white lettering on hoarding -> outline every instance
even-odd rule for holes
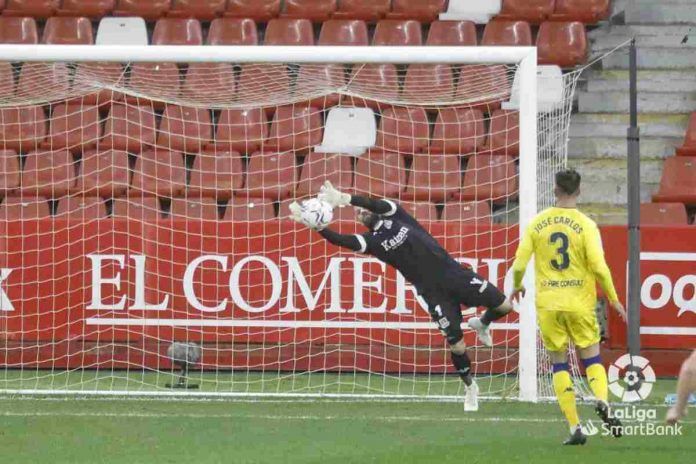
[[[91,260],[92,268],[92,293],[91,304],[85,309],[94,310],[121,310],[125,309],[126,300],[126,296],[122,295],[121,299],[116,304],[108,305],[102,302],[102,285],[113,285],[116,291],[120,291],[121,280],[120,277],[120,272],[116,272],[115,276],[111,278],[102,278],[102,262],[107,261],[114,261],[118,263],[120,269],[124,269],[125,259],[124,255],[86,255]]]
[[[273,307],[280,299],[282,288],[282,278],[279,267],[273,261],[266,257],[262,256],[247,256],[235,264],[230,275],[229,286],[231,296],[235,305],[246,312],[255,313],[262,313]],[[264,266],[270,275],[271,279],[272,289],[270,297],[266,303],[260,306],[253,306],[248,303],[240,293],[239,282],[241,272],[245,265],[250,262],[259,262]]]
[[[215,306],[204,306],[197,297],[193,285],[193,277],[196,270],[203,262],[210,261],[216,262],[222,267],[221,271],[226,271],[228,258],[226,256],[210,255],[203,255],[196,258],[187,266],[183,280],[184,294],[188,303],[194,308],[202,312],[210,313],[223,311],[227,304],[227,297]]]
[[[14,307],[11,301],[4,291],[1,286],[2,284],[9,276],[12,273],[13,269],[5,268],[0,268],[0,311],[14,311]]]
[[[330,303],[324,312],[331,313],[339,313],[344,312],[340,305],[340,265],[347,258],[331,258],[314,296],[296,257],[284,257],[280,259],[288,264],[287,295],[285,306],[280,311],[285,313],[302,311],[295,304],[294,290],[296,282],[308,310],[313,311],[317,305],[320,297],[330,278]]]
[[[385,271],[386,266],[385,263],[375,258],[355,258],[353,261],[354,265],[353,282],[353,306],[349,312],[352,313],[385,313],[387,304],[387,298],[384,298],[381,304],[376,307],[368,307],[363,302],[363,289],[374,289],[376,293],[382,294],[382,275]],[[373,263],[378,264],[380,268],[380,273],[374,281],[366,281],[364,277],[364,265]]]

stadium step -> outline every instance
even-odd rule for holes
[[[640,70],[638,73],[638,92],[657,92],[662,91],[667,88],[673,92],[696,92],[696,73],[692,70]],[[588,71],[584,77],[588,79],[586,85],[586,90],[590,92],[611,91],[629,91],[629,70],[599,70],[597,71]]]
[[[635,37],[637,47],[664,47],[687,48],[696,48],[696,31],[687,25],[641,25],[629,24],[627,25],[615,25],[599,28],[589,31],[588,37],[595,51],[609,50]],[[686,43],[681,43],[687,37]]]
[[[635,0],[626,4],[625,13],[625,22],[629,24],[677,24],[696,23],[696,10],[691,0]]]
[[[583,183],[581,199],[582,203],[590,203],[610,205],[625,205],[627,200],[627,180],[626,159],[609,158],[605,159],[593,159],[582,158],[569,160],[569,165],[577,169],[582,175]],[[641,163],[641,201],[646,202],[650,201],[652,193],[657,190],[662,172],[662,161],[658,159],[650,159],[642,158]]]
[[[694,52],[693,47],[685,47],[681,48],[671,47],[644,47],[639,50],[637,57],[638,65],[639,69],[694,69]],[[602,62],[602,66],[606,69],[628,69],[629,65],[629,57],[627,51],[620,51],[607,56]],[[602,54],[595,50],[591,56],[596,57]],[[603,50],[604,53],[609,50]]]
[[[687,113],[696,108],[696,93],[688,92],[638,92],[638,108],[641,113]],[[629,91],[604,91],[602,92],[579,92],[579,112],[607,113],[620,113],[629,111]]]
[[[609,159],[614,158],[625,162],[627,151],[627,145],[625,131],[622,136],[613,137],[601,136],[591,136],[583,137],[571,136],[568,147],[568,154],[569,158],[604,159]],[[672,156],[676,147],[681,145],[684,137],[641,137],[640,145],[641,159],[664,159],[665,157]]]
[[[629,114],[603,113],[578,113],[571,118],[570,137],[625,137],[629,119]],[[641,130],[641,137],[683,137],[688,123],[688,114],[658,114],[639,114],[639,126]]]

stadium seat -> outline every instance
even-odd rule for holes
[[[6,5],[3,11],[3,15],[10,16],[23,16],[32,17],[36,19],[41,19],[48,18],[54,15],[59,8],[60,4],[60,0],[7,0]]]
[[[446,64],[413,64],[408,67],[405,79],[402,96],[403,100],[409,103],[430,104],[435,104],[439,102],[451,102],[453,97],[454,83],[454,79],[451,66]]]
[[[203,44],[203,37],[201,24],[197,19],[174,18],[162,18],[156,22],[152,38],[152,45],[173,45],[198,46]]]
[[[640,219],[641,225],[688,225],[687,212],[684,203],[642,203],[640,206]]]
[[[75,170],[72,156],[70,152],[66,150],[51,151],[47,150],[37,150],[27,154],[24,165],[21,182],[20,194],[30,196],[42,196],[55,198],[67,195],[72,189],[75,183]]]
[[[686,131],[684,142],[682,146],[676,149],[676,154],[679,156],[696,156],[696,112],[692,112],[689,118],[688,127]]]
[[[459,157],[440,155],[419,154],[414,156],[408,184],[402,198],[409,200],[426,201],[440,203],[450,200],[461,190],[462,176]]]
[[[128,86],[136,92],[145,96],[142,97],[132,96],[127,96],[126,100],[130,102],[144,104],[151,104],[157,109],[162,109],[165,105],[164,101],[176,100],[179,96],[180,90],[180,77],[179,70],[176,64],[172,63],[135,63],[131,65],[130,78]]]
[[[246,183],[243,193],[249,197],[265,198],[269,200],[280,200],[293,196],[297,177],[295,157],[293,152],[257,152],[251,155],[248,165]]]
[[[337,189],[342,190],[350,191],[353,183],[352,160],[350,156],[340,154],[330,155],[312,152],[306,158],[303,165],[297,189],[297,194],[298,198],[302,198],[306,196],[315,195],[326,180],[330,181]]]
[[[374,147],[377,139],[377,123],[374,111],[369,108],[365,108],[342,106],[332,107],[327,113],[322,143],[314,148],[315,152],[329,154],[347,154],[353,156],[358,156],[366,152],[369,147]]]
[[[338,105],[341,99],[341,95],[337,93],[332,93],[328,91],[340,88],[345,87],[345,67],[341,64],[302,64],[300,68],[296,82],[294,92],[299,97],[310,95],[315,95],[322,92],[326,92],[326,95],[313,98],[299,103],[309,106],[313,106],[319,108],[325,108]]]
[[[0,108],[0,149],[10,150],[14,150],[18,152],[25,152],[35,149],[45,138],[47,131],[47,119],[42,106],[23,106],[12,108]]]
[[[268,202],[258,199],[245,199],[233,197],[227,204],[223,218],[223,221],[244,222],[263,221],[275,219],[275,209],[272,202]]]
[[[221,112],[217,122],[217,128],[214,145],[217,150],[225,150],[238,152],[246,155],[259,150],[268,133],[268,120],[265,112],[259,108],[245,110],[231,109],[223,109]]]
[[[76,154],[96,146],[101,134],[101,127],[98,107],[75,104],[60,104],[53,107],[53,113],[50,121],[49,136],[44,144],[47,148],[54,149],[67,149]]]
[[[376,197],[398,198],[406,184],[406,173],[403,158],[399,153],[378,151],[370,151],[357,159],[354,186],[354,191],[359,194],[365,194]]]
[[[476,27],[474,23],[470,21],[434,21],[430,26],[426,45],[433,46],[476,46],[478,42]]]
[[[163,148],[188,153],[197,152],[212,141],[213,128],[209,109],[184,107],[177,105],[167,105],[161,120],[157,140],[157,145]]]
[[[281,6],[281,0],[229,0],[227,4],[227,8],[224,16],[240,18],[249,18],[258,22],[266,22],[279,15]]]
[[[474,154],[483,146],[486,136],[483,113],[479,110],[467,108],[443,108],[438,113],[430,144],[430,152],[464,156]]]
[[[547,19],[553,13],[556,0],[504,0],[500,14],[495,18],[506,20],[519,20],[526,21],[532,24],[539,24]]]
[[[438,17],[442,20],[465,20],[472,21],[478,24],[486,24],[495,16],[501,12],[501,0],[478,0],[474,1],[468,0],[449,0],[447,11]]]
[[[0,205],[0,221],[34,220],[35,219],[46,219],[50,217],[50,211],[48,203],[44,197],[33,198],[6,197]]]
[[[210,21],[217,17],[222,15],[225,10],[226,4],[226,0],[173,0],[168,16],[171,17],[177,17],[194,18],[205,21]]]
[[[258,33],[256,23],[252,20],[248,18],[217,18],[211,22],[206,43],[210,45],[258,45]]]
[[[160,149],[144,151],[137,159],[134,170],[131,190],[129,192],[131,196],[143,196],[176,197],[185,193],[186,185],[186,172],[183,155],[179,152]]]
[[[418,46],[423,44],[421,24],[417,21],[409,20],[382,20],[377,23],[373,38],[373,45],[378,46]]]
[[[306,152],[312,147],[321,143],[322,137],[322,110],[317,108],[301,105],[288,105],[278,107],[272,120],[269,137],[265,145],[271,149],[278,150],[282,152],[290,150]]]
[[[346,105],[361,106],[366,106],[379,111],[385,107],[390,106],[380,101],[393,101],[399,99],[399,94],[398,73],[395,65],[391,64],[366,64],[364,65],[355,65],[353,69],[352,75],[349,80],[348,90],[356,94],[360,95],[360,97],[346,96],[343,99]]]
[[[190,63],[182,87],[182,97],[191,101],[191,103],[200,104],[206,102],[218,102],[222,101],[227,102],[234,100],[236,96],[236,74],[232,65],[228,63]]]
[[[80,166],[80,173],[73,193],[88,196],[97,196],[105,198],[113,198],[125,195],[129,189],[130,179],[129,160],[127,152],[115,150],[105,150],[101,151],[93,151],[83,154]]]
[[[139,17],[106,17],[101,19],[97,30],[96,41],[96,45],[136,45],[145,46],[149,44],[147,28],[144,18]]]
[[[234,192],[242,188],[244,177],[241,157],[238,152],[228,151],[216,151],[204,151],[196,154],[190,174],[190,181],[187,193],[189,197],[211,197],[221,199],[229,199]]]
[[[445,11],[447,0],[393,0],[392,5],[392,11],[387,14],[387,18],[400,19],[411,19],[426,23],[429,23],[437,19],[439,14]]]
[[[469,223],[491,223],[491,209],[489,203],[486,201],[478,201],[474,202],[460,202],[446,203],[442,212],[442,221],[454,221],[466,224]]]
[[[509,99],[511,92],[511,84],[508,77],[508,72],[506,67],[502,65],[465,65],[461,67],[458,85],[455,94],[455,100],[460,101],[465,101],[474,108],[480,109],[485,112],[490,112],[501,107],[501,102]]]
[[[68,67],[65,63],[55,63],[25,62],[20,72],[16,90],[17,99],[38,100],[43,102],[63,100],[70,90],[70,71]]]
[[[433,222],[438,220],[438,213],[435,204],[428,202],[418,202],[402,201],[399,205],[413,217],[420,222],[423,223]]]
[[[684,203],[689,206],[696,205],[696,172],[696,159],[689,157],[670,157],[665,159],[662,175],[658,192],[653,195],[653,201],[660,202],[677,202]]]
[[[311,21],[304,19],[273,19],[269,21],[265,32],[264,45],[303,45],[307,46],[314,45],[314,33]]]
[[[425,108],[415,107],[406,108],[400,107],[395,108],[388,108],[383,112],[377,136],[377,141],[376,146],[386,151],[394,151],[408,155],[422,152],[429,146],[429,133],[430,129]]]
[[[588,46],[585,26],[579,22],[545,22],[540,26],[537,38],[538,60],[538,64],[554,64],[564,68],[568,68],[576,66],[585,62],[588,54]]]
[[[522,21],[513,21],[493,20],[486,25],[481,43],[482,45],[487,46],[499,45],[500,46],[533,46],[531,29],[529,23]]]
[[[554,21],[577,21],[592,24],[609,17],[611,6],[611,0],[556,0],[555,11],[549,18]]]
[[[105,219],[107,215],[106,212],[106,207],[103,199],[98,197],[83,197],[68,196],[58,199],[55,216],[56,219],[83,220],[88,221],[98,219]]]
[[[238,87],[237,99],[239,104],[247,103],[247,106],[257,106],[260,101],[287,101],[290,97],[290,77],[286,66],[281,64],[247,64],[242,67],[238,82]],[[265,109],[267,115],[272,115],[275,110],[275,106],[270,106]]]
[[[46,22],[42,38],[42,44],[59,45],[90,45],[94,43],[92,25],[89,19],[85,17],[51,17]]]
[[[114,12],[114,16],[135,16],[144,18],[147,21],[153,21],[165,16],[169,10],[171,5],[171,0],[150,0],[146,1],[138,0],[118,0],[118,4]]]
[[[319,36],[318,45],[338,45],[365,46],[369,45],[368,29],[366,23],[360,20],[329,20],[323,22]]]
[[[506,202],[509,198],[518,196],[518,182],[515,163],[513,158],[507,156],[489,155],[476,155],[470,158],[465,173],[461,199],[469,201],[491,200],[497,204]]]
[[[373,22],[383,18],[391,10],[391,0],[340,0],[338,9],[333,15],[333,19],[358,19]]]
[[[91,87],[95,87],[95,92],[79,96],[77,101],[86,105],[100,105],[98,106],[110,105],[113,101],[122,99],[123,95],[108,89],[102,88],[102,85],[120,86],[124,85],[125,79],[125,71],[123,67],[120,63],[106,62],[95,62],[91,63],[79,63],[76,67],[73,85],[73,89],[87,89]]]
[[[11,63],[7,62],[0,62],[0,94],[6,97],[11,97],[15,94],[15,90],[14,71]]]
[[[171,219],[183,219],[194,220],[215,221],[219,220],[219,208],[217,202],[214,198],[198,198],[194,199],[186,198],[174,198],[171,202],[169,214]]]
[[[115,198],[112,207],[112,217],[116,219],[124,219],[126,218],[143,222],[154,222],[162,218],[162,214],[159,199],[155,197],[145,197],[141,198]]]
[[[7,44],[38,44],[38,35],[36,21],[33,17],[0,17],[0,43]]]
[[[504,155],[513,157],[519,155],[519,112],[506,110],[495,110],[490,117],[490,134],[488,140],[481,150],[489,154]]]
[[[87,17],[91,19],[100,19],[111,14],[116,6],[117,0],[63,0],[60,8],[58,11],[58,16],[79,17]]]
[[[11,193],[18,189],[20,185],[20,166],[18,154],[13,150],[0,150],[0,196],[5,196],[9,193]]]
[[[291,18],[304,18],[316,22],[322,22],[328,20],[337,8],[337,0],[285,0],[285,10],[281,16]]]
[[[104,129],[104,135],[100,143],[100,148],[107,148],[119,150],[124,150],[135,153],[140,152],[148,146],[154,145],[156,140],[155,121],[155,113],[150,107],[119,103],[112,106],[107,117]]]

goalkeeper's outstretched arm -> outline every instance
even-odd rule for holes
[[[320,189],[318,197],[319,199],[328,203],[334,208],[347,206],[351,205],[357,207],[363,208],[373,213],[380,215],[388,215],[393,214],[396,210],[397,205],[393,201],[382,199],[375,199],[368,197],[344,193],[334,188],[330,181],[326,181]]]
[[[366,242],[362,236],[341,234],[333,231],[327,228],[324,229],[317,232],[329,242],[337,246],[349,249],[356,252],[362,252],[366,251],[367,246]]]

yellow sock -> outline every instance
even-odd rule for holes
[[[606,371],[604,367],[601,363],[596,363],[586,368],[586,374],[589,385],[595,396],[599,400],[606,402],[608,401],[608,383]]]
[[[565,370],[554,372],[553,377],[553,382],[554,388],[560,408],[572,429],[576,427],[581,423],[578,415],[574,390],[571,378],[569,372]]]

